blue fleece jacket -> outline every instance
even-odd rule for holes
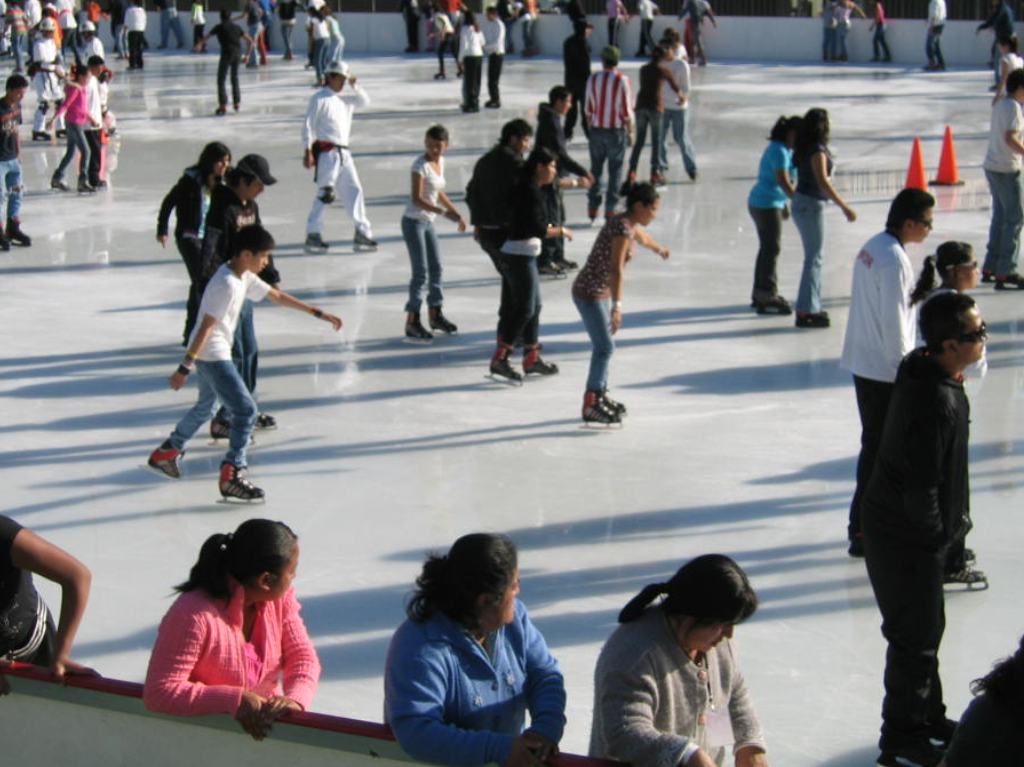
[[[421,623],[408,620],[399,627],[390,643],[385,672],[385,718],[405,752],[417,760],[460,767],[477,767],[489,763],[505,764],[514,738],[524,731],[525,713],[530,710],[530,729],[558,743],[564,731],[566,696],[563,677],[541,634],[528,618],[525,607],[517,600],[514,620],[496,633],[492,657],[459,625],[440,613]]]

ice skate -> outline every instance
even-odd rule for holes
[[[428,344],[433,341],[434,336],[422,324],[418,313],[408,313],[405,328],[405,340],[409,343]]]
[[[320,233],[311,233],[305,238],[304,249],[306,253],[321,254],[326,253],[329,248],[329,244],[323,240]]]
[[[216,441],[220,439],[228,439],[230,436],[230,423],[227,421],[216,417],[210,420],[210,436],[212,440]]]
[[[458,330],[457,326],[448,319],[443,313],[441,307],[434,307],[429,310],[429,324],[431,329],[442,332],[447,335],[452,335],[456,334]]]
[[[603,400],[601,392],[593,391],[588,391],[585,395],[582,410],[582,418],[585,425],[604,425],[608,426],[621,424],[621,417]]]
[[[953,587],[949,590],[976,591],[985,590],[990,586],[986,575],[981,571],[969,566],[965,566],[957,571],[948,572],[944,574],[944,586],[949,587]]]
[[[223,463],[220,470],[219,489],[223,500],[227,502],[239,501],[249,503],[256,502],[261,503],[265,501],[264,491],[254,485],[242,475],[242,470],[230,463]]]
[[[377,250],[378,246],[377,242],[360,231],[356,231],[353,240],[353,246],[356,251],[364,250],[373,251]]]
[[[88,194],[93,193],[97,190],[85,179],[79,179],[77,186],[77,192],[80,194]]]
[[[563,279],[567,277],[566,270],[554,262],[548,262],[538,265],[538,271],[540,275],[557,279]]]
[[[148,466],[168,478],[177,479],[181,478],[181,459],[185,453],[173,447],[169,440],[165,440],[161,445],[150,454],[148,461]]]
[[[61,179],[54,177],[51,181],[50,188],[59,191],[66,192],[70,191],[70,187]]]
[[[621,418],[627,415],[627,408],[623,403],[615,401],[608,396],[606,390],[600,393],[602,394],[600,398],[604,405],[609,408]]]
[[[555,364],[544,361],[540,356],[538,346],[527,350],[523,359],[523,366],[524,374],[530,376],[549,376],[559,374],[559,367]]]
[[[273,430],[277,429],[277,423],[274,417],[266,413],[259,412],[254,423],[254,428],[260,430]]]
[[[523,379],[523,375],[514,369],[509,361],[508,357],[511,347],[501,343],[493,356],[490,363],[490,372],[489,376],[494,380],[503,380],[514,383],[521,384]]]

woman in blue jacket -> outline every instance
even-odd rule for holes
[[[535,767],[557,753],[565,722],[566,695],[561,670],[516,595],[520,592],[516,547],[506,536],[472,533],[457,540],[446,556],[428,556],[407,609],[408,619],[396,631],[389,648],[385,674],[385,718],[403,749],[416,760],[460,767],[478,767],[491,762],[510,767]],[[527,710],[530,715],[529,728],[525,727]]]

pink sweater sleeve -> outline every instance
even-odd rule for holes
[[[55,118],[66,114],[68,122],[77,125],[84,124],[88,118],[87,104],[85,98],[85,92],[82,87],[75,85],[67,85],[65,88],[65,99],[55,113]]]
[[[294,596],[294,592],[290,590],[284,597],[282,630],[283,682],[284,694],[301,705],[303,709],[308,710],[317,689],[321,668],[316,652],[300,614],[301,606]]]
[[[201,658],[203,651],[215,637],[216,630],[203,613],[195,610],[185,594],[175,602],[161,623],[151,657],[144,686],[143,699],[147,708],[156,712],[184,716],[222,713],[234,716],[240,704],[243,690],[241,686],[208,684],[192,679],[193,672]]]

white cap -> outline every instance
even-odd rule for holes
[[[325,75],[336,74],[340,75],[346,78],[350,78],[350,70],[348,64],[342,61],[334,61],[325,68],[324,73]]]
[[[95,32],[96,28],[93,22],[87,20],[81,25],[80,32]]]
[[[309,0],[308,5],[309,10],[318,10],[324,7],[325,3],[325,0]]]
[[[39,27],[41,31],[45,31],[56,32],[56,25],[55,21],[51,17],[47,17],[40,22]]]

